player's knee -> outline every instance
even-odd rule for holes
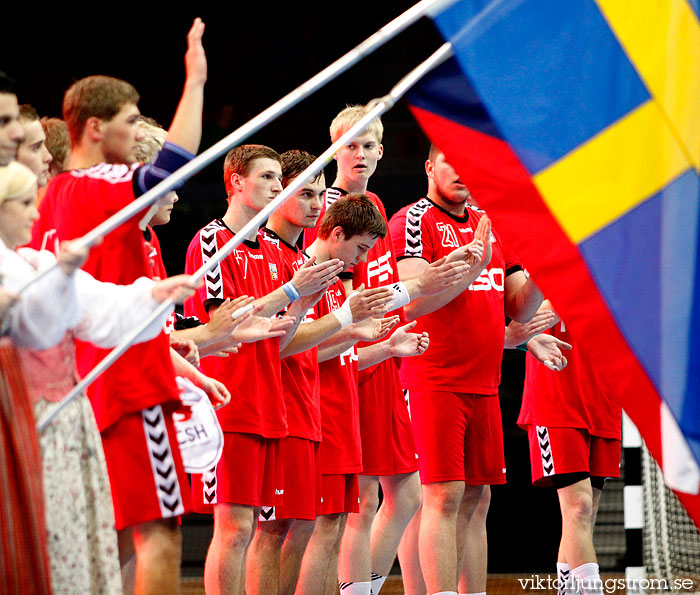
[[[253,536],[253,518],[242,515],[220,513],[215,515],[214,532],[213,539],[218,543],[220,547],[226,550],[245,550],[249,545]]]
[[[182,548],[182,537],[180,529],[176,523],[167,521],[155,521],[134,527],[133,532],[134,545],[138,560],[146,558],[167,561],[179,564]]]
[[[486,485],[479,498],[474,511],[472,518],[481,521],[485,522],[490,507],[491,497],[491,492],[489,487]]]
[[[402,499],[401,507],[405,516],[409,522],[415,515],[421,507],[422,503],[422,496],[419,486],[417,489],[408,491]]]
[[[345,514],[333,514],[329,515],[324,515],[317,518],[314,533],[314,539],[325,549],[331,551],[340,543],[344,526]]]
[[[423,504],[424,510],[436,512],[442,515],[455,515],[459,513],[464,493],[464,486],[456,482],[450,482],[450,484],[434,484],[423,493]]]
[[[261,522],[259,522],[257,531],[260,538],[273,543],[281,545],[284,541],[291,527],[293,521],[289,519],[280,520]]]
[[[570,495],[566,499],[562,501],[562,516],[566,519],[577,524],[590,524],[593,512],[593,505],[591,495],[583,492],[578,492]]]
[[[299,541],[308,542],[315,529],[316,524],[316,520],[295,520],[292,529],[290,530],[289,537],[295,541]]]
[[[360,501],[360,515],[371,518],[373,518],[376,513],[379,506],[379,498],[377,490],[367,490],[362,493]]]
[[[420,509],[422,502],[422,496],[419,483],[417,481],[415,488],[411,488],[402,490],[399,497],[398,495],[392,499],[392,504],[395,510],[395,514],[400,517],[403,522],[408,523]]]

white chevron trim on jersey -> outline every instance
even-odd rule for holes
[[[325,205],[327,209],[339,199],[346,195],[347,193],[337,188],[331,187],[327,188],[324,194]]]
[[[200,232],[200,245],[202,256],[202,263],[205,264],[215,255],[218,249],[217,244],[217,232],[225,228],[217,221],[215,220],[203,228]],[[223,281],[220,264],[217,264],[213,269],[208,271],[205,275],[205,284],[207,291],[207,299],[224,299],[223,288]]]
[[[422,247],[421,230],[421,221],[424,214],[432,205],[428,200],[424,198],[415,203],[407,212],[406,221],[405,246],[405,256],[410,257],[422,257],[423,253]]]

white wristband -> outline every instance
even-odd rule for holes
[[[240,308],[239,308],[232,313],[232,319],[235,320],[241,317],[246,314],[252,310],[253,310],[254,306],[253,304],[249,304],[245,306]]]
[[[336,317],[342,328],[343,328],[353,323],[353,317],[352,312],[350,308],[350,299],[357,293],[353,291],[350,295],[339,309],[332,311],[332,314]]]
[[[411,299],[405,284],[402,282],[398,282],[389,287],[392,292],[392,300],[389,304],[389,311],[405,306],[410,303]]]

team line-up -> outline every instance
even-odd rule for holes
[[[2,586],[6,593],[179,593],[181,549],[180,517],[192,511],[213,514],[214,531],[204,567],[206,593],[379,594],[398,552],[406,594],[484,593],[486,589],[486,518],[492,485],[507,482],[498,391],[503,347],[529,350],[520,425],[528,432],[533,484],[557,488],[563,521],[557,565],[560,592],[603,592],[591,534],[605,478],[619,476],[621,411],[608,400],[592,367],[574,347],[564,323],[507,246],[438,146],[430,146],[425,164],[428,193],[388,218],[381,200],[367,186],[383,155],[383,123],[377,118],[336,152],[337,176],[328,188],[322,171],[310,179],[221,261],[212,263],[224,246],[316,160],[303,147],[280,154],[265,145],[240,145],[226,154],[221,216],[203,226],[189,243],[184,275],[167,278],[155,227],[167,224],[178,198],[173,190],[87,250],[71,244],[193,159],[199,147],[207,66],[202,41],[205,25],[197,18],[188,34],[185,87],[169,130],[140,115],[138,93],[127,81],[93,75],[75,82],[63,96],[63,120],[43,118],[18,99],[9,76],[0,75],[0,303],[5,341],[2,347],[3,429],[11,458],[33,482],[3,481]],[[49,415],[83,377],[163,303],[183,303],[182,313],[165,308],[117,361],[37,433],[35,421]],[[366,116],[368,109],[357,105],[341,109],[329,127],[334,142]],[[212,261],[199,285],[189,276]]]

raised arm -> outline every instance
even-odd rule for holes
[[[185,56],[186,78],[183,92],[168,133],[166,140],[182,148],[191,153],[196,154],[200,145],[202,130],[202,119],[204,88],[207,78],[207,63],[202,41],[205,26],[200,18],[196,18],[187,36],[187,50]]]

